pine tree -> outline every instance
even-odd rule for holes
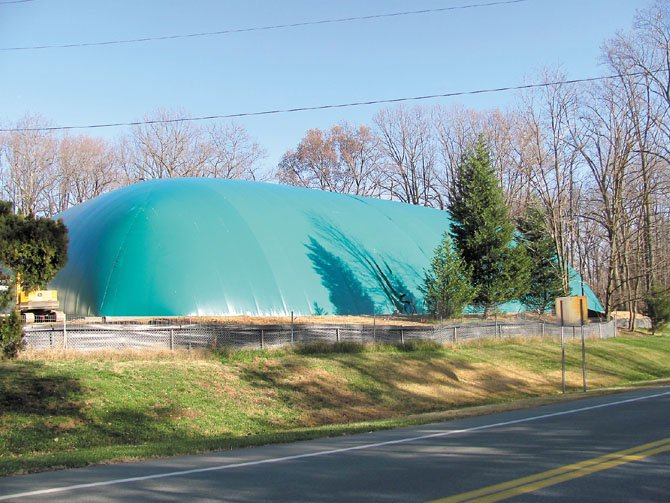
[[[452,246],[452,242],[447,231],[445,232],[441,242],[435,249],[431,264],[431,269],[425,273],[424,285],[422,289],[424,296],[424,301],[427,311],[434,316],[442,318],[449,318],[461,315],[465,306],[471,302],[475,294],[475,289],[470,285],[468,269]]]
[[[58,271],[64,266],[67,260],[68,232],[63,222],[41,217],[15,215],[12,211],[12,204],[0,201],[0,265],[20,277],[21,286],[26,292],[42,287],[55,276]]]
[[[475,306],[483,308],[485,316],[499,304],[519,298],[526,293],[528,276],[527,259],[522,247],[514,246],[514,231],[499,183],[492,165],[489,152],[484,140],[481,136],[474,148],[465,154],[458,168],[451,192],[450,203],[448,209],[452,218],[451,236],[460,255],[465,263],[471,270],[472,285],[476,288],[477,292],[473,302]]]
[[[517,227],[521,235],[519,242],[529,259],[530,267],[529,291],[519,299],[530,309],[543,314],[547,307],[553,304],[555,298],[565,295],[561,272],[557,259],[555,244],[546,225],[545,214],[539,206],[529,206],[524,215],[517,221]]]
[[[652,325],[652,335],[655,335],[656,331],[662,328],[670,322],[670,289],[665,289],[657,287],[653,287],[644,298],[646,306],[645,313],[651,319]]]

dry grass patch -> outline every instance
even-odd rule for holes
[[[92,351],[60,350],[56,349],[44,350],[27,349],[19,354],[18,361],[52,361],[57,362],[81,360],[93,361],[97,360],[106,362],[113,361],[153,361],[164,362],[214,360],[215,357],[211,350],[197,348],[191,350],[181,349],[175,350],[147,348],[147,349],[101,350]]]

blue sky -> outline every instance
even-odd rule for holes
[[[182,109],[195,116],[246,112],[519,85],[534,78],[543,67],[560,67],[570,79],[602,74],[598,61],[601,44],[618,30],[630,29],[635,10],[650,5],[652,0],[527,0],[521,3],[373,20],[144,43],[62,49],[0,52],[0,122],[7,126],[27,113],[39,113],[58,126],[132,121],[157,108]],[[71,43],[201,32],[482,3],[491,0],[273,0],[36,0],[5,5],[0,1],[0,48],[35,45]],[[295,147],[309,127],[326,128],[337,122],[368,123],[381,105],[247,118],[238,120],[269,152],[265,164],[272,169],[285,149]],[[508,107],[515,101],[513,92],[423,101],[423,105],[438,103],[478,108]],[[122,128],[80,131],[112,140],[127,132]]]

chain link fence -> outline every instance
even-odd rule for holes
[[[400,344],[412,341],[425,340],[446,343],[500,338],[523,337],[552,337],[581,338],[581,330],[587,338],[609,338],[617,335],[614,321],[602,323],[589,323],[581,327],[564,327],[544,322],[524,321],[520,322],[480,323],[467,323],[458,325],[418,326],[354,325],[307,325],[293,324],[257,326],[253,325],[245,326],[213,324],[100,324],[58,323],[25,325],[24,338],[27,348],[37,350],[65,349],[83,351],[135,349],[183,349],[229,347],[244,349],[260,349],[318,342],[327,343],[346,342]]]

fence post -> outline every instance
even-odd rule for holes
[[[401,344],[404,345],[404,331],[401,327],[400,331],[401,339]]]
[[[336,329],[336,342],[339,343],[340,341],[340,331],[339,327],[337,328]]]
[[[295,312],[291,311],[291,342],[293,345],[294,341],[294,313]]]
[[[543,339],[545,336],[545,323],[543,322],[541,322],[541,335]]]
[[[376,313],[373,313],[373,341],[376,342]]]
[[[63,324],[63,343],[64,349],[68,349],[68,343],[67,324],[67,317],[68,316],[64,315]]]
[[[454,342],[457,342],[457,328],[455,325],[453,328],[453,336]]]
[[[264,331],[262,328],[260,331],[260,348],[263,349],[264,347]]]
[[[599,339],[602,339],[602,323],[599,322],[598,324],[599,330]]]
[[[170,329],[170,349],[171,351],[174,350],[174,329]]]
[[[616,311],[614,311],[613,326],[613,337],[615,337],[616,339],[617,333],[617,324]]]

